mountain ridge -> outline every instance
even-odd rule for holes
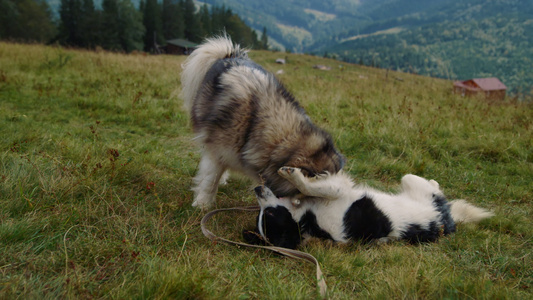
[[[527,32],[533,32],[533,6],[522,0],[496,0],[488,2],[481,0],[437,0],[428,2],[424,0],[392,0],[360,1],[340,0],[333,3],[325,3],[318,1],[276,0],[266,3],[256,0],[205,0],[210,3],[223,4],[230,7],[252,27],[266,26],[270,36],[292,51],[330,56],[350,62],[450,79],[465,79],[475,77],[499,77],[508,87],[512,94],[532,93],[533,75],[529,70],[533,67],[533,35]]]

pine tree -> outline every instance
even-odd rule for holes
[[[82,4],[81,0],[61,0],[61,4],[59,12],[60,17],[59,36],[59,42],[62,44],[72,46],[77,46],[79,47],[83,46],[82,30],[81,25],[81,20],[83,16],[82,11]]]
[[[56,28],[52,20],[52,14],[48,5],[44,0],[0,0],[0,38],[7,38],[25,42],[49,42],[56,33]]]
[[[119,12],[119,42],[121,46],[124,51],[129,52],[136,50],[142,50],[144,45],[143,41],[143,37],[145,34],[145,29],[143,25],[142,18],[142,14],[138,11],[134,7],[130,0],[119,0],[118,4]]]
[[[212,25],[212,20],[207,4],[203,3],[205,4],[201,7],[199,14],[200,14],[200,20],[202,27],[203,31],[202,35],[205,36],[209,36],[213,34]]]
[[[18,25],[18,10],[17,6],[15,2],[10,0],[0,0],[0,39],[12,39],[16,36],[16,32]]]
[[[196,12],[196,8],[193,0],[185,0],[184,5],[183,3],[184,21],[185,26],[184,33],[184,37],[188,40],[194,42],[201,42],[203,38],[201,32],[201,28],[200,21]]]
[[[220,34],[222,29],[223,31],[225,26],[224,21],[223,10],[224,12],[225,8],[224,3],[222,6],[218,7],[219,6],[212,7],[211,12],[211,23],[212,33],[215,34]]]
[[[94,48],[98,45],[100,45],[101,39],[100,37],[102,29],[101,18],[101,11],[96,10],[94,4],[93,0],[83,0],[82,7],[82,17],[80,21],[80,26],[82,43],[81,46],[88,48]]]
[[[261,44],[261,49],[263,49],[267,50],[268,48],[268,40],[267,31],[266,27],[263,27],[263,33],[262,31],[261,41],[260,46]]]
[[[143,19],[143,23],[145,28],[144,41],[144,50],[150,52],[158,52],[157,46],[165,43],[163,35],[162,25],[161,10],[160,6],[156,0],[147,0],[144,4]]]
[[[103,0],[102,5],[103,10],[102,13],[102,22],[101,45],[104,49],[117,51],[122,49],[119,38],[120,25],[119,20],[119,15],[118,0]]]
[[[163,0],[162,7],[162,19],[163,35],[166,40],[178,38],[182,38],[184,35],[184,25],[183,12],[182,8],[179,3],[173,2],[173,0]]]

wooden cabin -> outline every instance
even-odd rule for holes
[[[174,39],[170,40],[167,40],[165,46],[161,47],[162,52],[167,54],[182,55],[187,55],[194,51],[198,45],[187,40],[181,39]]]
[[[471,79],[463,81],[455,81],[453,86],[455,94],[459,94],[463,96],[484,95],[485,98],[491,100],[503,100],[506,95],[506,91],[507,87],[497,78],[493,77],[491,78],[479,78]]]

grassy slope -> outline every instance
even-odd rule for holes
[[[203,214],[190,207],[192,194],[189,189],[199,158],[186,117],[178,98],[180,57],[129,55],[75,51],[39,46],[1,44],[0,49],[0,254],[0,298],[26,297],[127,298],[313,298],[316,294],[313,269],[310,265],[264,252],[211,243],[202,236],[198,223]],[[343,246],[314,242],[302,248],[319,258],[333,298],[430,298],[530,298],[533,285],[532,237],[533,107],[513,104],[490,104],[478,99],[462,99],[451,94],[449,81],[346,65],[338,69],[338,62],[300,55],[289,55],[287,66],[274,65],[273,60],[282,54],[254,51],[250,56],[273,72],[283,67],[285,73],[280,76],[315,121],[332,133],[339,147],[349,160],[346,168],[357,180],[379,188],[394,190],[403,174],[413,173],[437,180],[450,198],[462,198],[495,211],[497,216],[476,226],[459,225],[458,232],[434,244],[413,246],[399,242],[381,246],[353,245]],[[254,226],[254,214],[230,213],[216,217],[210,226],[218,234],[238,240],[242,229]],[[218,192],[218,207],[254,204],[250,182],[236,178]],[[317,63],[332,65],[330,72],[311,69]]]

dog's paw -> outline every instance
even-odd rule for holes
[[[435,188],[440,189],[438,182],[432,179],[433,180],[429,180],[429,183],[433,185]]]
[[[227,185],[229,177],[230,177],[230,174],[228,170],[226,170],[222,175],[220,180],[219,182],[219,186],[223,186]]]
[[[278,172],[279,175],[285,178],[288,178],[292,177],[298,173],[301,172],[299,168],[289,167],[284,166],[279,169]]]
[[[211,197],[207,195],[203,195],[199,194],[195,199],[192,204],[192,206],[198,208],[202,210],[206,210],[211,208],[212,207],[214,203],[214,199]]]

